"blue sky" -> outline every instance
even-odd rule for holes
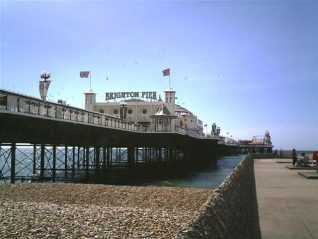
[[[156,91],[163,96],[163,90],[168,87],[168,77],[163,77],[161,71],[166,68],[171,67],[171,85],[177,92],[177,103],[189,109],[211,127],[214,122],[220,126],[222,135],[232,135],[234,139],[249,139],[256,135],[263,135],[266,129],[270,131],[275,149],[318,149],[318,1],[312,1],[57,1],[11,1],[1,0],[1,13],[0,87],[30,95],[39,97],[38,87],[39,73],[44,70],[51,71],[52,82],[49,91],[49,100],[65,99],[70,105],[84,107],[84,93],[89,87],[89,80],[79,78],[79,71],[89,69],[92,73],[92,88],[97,94],[97,101],[105,101],[105,92],[120,91]]]

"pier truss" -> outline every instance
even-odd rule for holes
[[[130,169],[130,172],[138,173],[140,169],[148,169],[154,167],[170,170],[175,166],[185,165],[189,166],[203,162],[202,158],[208,157],[205,153],[197,154],[190,150],[183,148],[139,147],[127,147],[129,148],[98,146],[93,147],[87,146],[53,145],[47,144],[30,144],[0,143],[0,184],[14,183],[33,182],[79,181],[84,182],[105,176],[114,169]]]

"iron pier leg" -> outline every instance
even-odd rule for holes
[[[118,165],[119,157],[119,150],[117,146],[115,153],[116,155],[115,154],[116,162]]]
[[[80,167],[80,146],[78,146],[77,149],[77,168],[79,171]]]
[[[89,159],[90,155],[89,148],[88,146],[86,149],[86,166],[85,164],[86,168],[86,179],[88,179],[89,173]]]
[[[65,146],[65,155],[63,156],[65,156],[64,160],[65,158],[64,162],[65,166],[64,164],[65,168],[64,166],[65,170],[64,174],[66,179],[68,172],[67,173],[68,168],[67,165],[68,167],[67,163],[68,159],[68,148],[66,144]]]
[[[72,176],[74,179],[75,173],[75,146],[73,146],[72,151],[72,160],[73,158],[72,165]]]
[[[162,160],[162,148],[159,148],[159,149],[158,155],[159,153],[158,158],[159,156],[159,162],[163,161]]]
[[[36,144],[34,144],[33,147],[33,176],[37,175],[36,174]]]
[[[55,182],[56,178],[56,145],[53,145],[53,167],[52,171],[53,169],[52,174],[53,182]]]
[[[43,144],[41,144],[41,154],[40,169],[40,178],[42,182],[44,179],[44,166],[45,150],[45,145]]]
[[[95,159],[96,169],[95,167],[96,171],[97,176],[98,175],[100,171],[100,147],[98,146],[99,147],[95,147]]]
[[[17,144],[13,143],[11,145],[11,183],[14,184],[15,182],[15,172],[16,174],[15,169],[16,153],[16,145]]]
[[[87,151],[85,151],[86,149],[83,145],[82,153],[83,157],[82,158],[82,162],[83,170],[84,170],[86,166],[85,167],[86,163],[86,156],[85,152]]]
[[[138,163],[138,153],[139,149],[140,148],[136,147],[135,152],[135,158],[136,166]]]
[[[107,170],[106,169],[106,148],[107,147],[103,146],[103,171]]]
[[[94,147],[93,150],[93,160],[92,165],[94,169],[94,164],[96,169],[96,147]]]
[[[173,159],[173,149],[171,148],[169,148],[169,161],[171,162]]]
[[[129,167],[133,166],[135,161],[135,156],[134,158],[135,154],[135,150],[134,147],[128,147],[128,165]]]
[[[107,148],[107,156],[106,154],[107,168],[111,167],[110,166],[110,149],[112,148],[108,147]]]

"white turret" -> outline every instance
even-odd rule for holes
[[[171,114],[171,115],[175,115],[175,93],[176,93],[174,89],[170,88],[169,88],[164,91],[165,93],[165,105],[168,109]],[[172,119],[171,122],[171,131],[174,131],[175,127],[175,119]]]
[[[89,90],[89,91],[84,93],[85,95],[85,109],[91,111],[95,110],[94,109],[94,108],[96,101],[96,93],[93,92],[93,90]]]
[[[264,139],[264,143],[265,145],[269,145],[269,147],[272,143],[271,142],[271,138],[270,134],[268,130],[266,130],[265,133]]]

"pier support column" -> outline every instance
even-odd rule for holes
[[[100,172],[100,147],[98,146],[99,147],[95,147],[95,169],[97,176]]]
[[[89,176],[89,164],[90,156],[89,147],[86,147],[85,151],[86,149],[86,162],[85,166],[86,172],[86,178],[90,177]]]
[[[43,181],[44,179],[44,168],[45,152],[45,145],[43,144],[41,144],[41,149],[40,164],[40,180]]]
[[[106,171],[106,148],[104,145],[102,148],[103,156],[103,160],[102,164],[103,168],[103,171]]]
[[[68,161],[68,147],[69,146],[65,145],[65,148],[64,155],[65,153],[64,157],[65,155],[64,160],[64,167],[65,165],[64,170],[65,170],[64,172],[65,178],[67,178],[68,170],[68,163],[67,165]]]
[[[159,156],[159,162],[162,162],[163,161],[162,156],[162,148],[157,149],[159,150],[158,155],[159,153],[158,158]]]
[[[85,152],[86,149],[83,145],[82,152],[82,167],[84,171],[86,167],[85,164],[86,166],[86,152],[85,154],[86,150]]]
[[[37,175],[36,174],[36,144],[34,144],[33,147],[33,176]]]
[[[15,177],[16,171],[15,173],[16,157],[16,145],[17,144],[13,143],[11,145],[11,183],[14,184],[15,182]]]
[[[77,149],[77,170],[81,169],[80,168],[80,146],[78,146]]]
[[[75,146],[73,146],[72,149],[72,176],[74,179],[75,173]]]
[[[109,147],[107,147],[107,152],[106,156],[107,168],[111,167],[110,166],[110,159],[111,155],[110,152],[111,148]]]
[[[135,149],[135,161],[136,165],[138,165],[139,157],[139,153],[138,155],[139,149],[137,146]]]
[[[56,145],[53,145],[53,149],[52,147],[53,153],[53,160],[52,175],[52,179],[54,183],[56,179]]]
[[[173,153],[174,149],[170,147],[168,151],[169,151],[169,159],[170,163],[172,161],[174,161],[174,151]]]
[[[134,147],[128,147],[128,165],[129,167],[134,165],[135,161],[135,151]]]

